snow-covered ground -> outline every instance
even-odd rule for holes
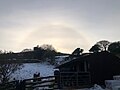
[[[13,73],[11,77],[13,77],[11,79],[12,81],[14,77],[16,80],[21,80],[31,78],[33,78],[33,74],[37,72],[38,74],[39,72],[41,77],[46,76],[54,75],[54,66],[47,63],[48,62],[44,62],[42,63],[27,63],[23,64],[23,65],[22,69],[18,70],[14,73]],[[64,61],[65,57],[69,57],[67,56],[57,56],[56,59],[56,63],[58,64],[63,61]]]
[[[54,75],[54,66],[53,65],[49,65],[46,63],[26,63],[24,64],[23,65],[22,69],[18,70],[13,74],[12,75],[12,79],[15,78],[17,80],[21,80],[31,78],[33,78],[33,74],[37,72],[38,74],[39,72],[41,77],[46,76]]]

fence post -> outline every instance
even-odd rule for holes
[[[19,86],[20,84],[18,79],[15,83],[15,87],[16,85],[15,90],[19,90]]]
[[[61,88],[60,81],[60,74],[59,70],[55,70],[54,73],[55,79],[55,83],[57,83],[58,87],[59,90]]]
[[[24,86],[26,86],[25,83],[26,85],[25,80],[23,80],[22,83],[22,88],[23,86],[22,90],[25,90],[26,87]]]
[[[18,81],[16,85],[17,85],[16,90],[25,90],[25,81],[23,80],[19,80],[21,81]]]

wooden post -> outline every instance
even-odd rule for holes
[[[76,78],[76,86],[78,87],[79,86],[78,83],[78,75],[79,69],[79,65],[77,63],[77,67]]]
[[[86,73],[87,71],[87,62],[85,60],[84,65],[84,69]]]
[[[25,81],[23,80],[22,82],[22,79],[19,83],[19,85],[18,90],[25,90]]]
[[[60,72],[57,70],[55,70],[54,73],[55,79],[55,83],[57,83],[59,89],[60,89],[60,85],[61,87],[60,82]]]
[[[19,90],[20,84],[18,79],[15,84],[16,88],[15,86],[15,90]]]

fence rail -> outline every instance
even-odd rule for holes
[[[0,90],[24,90],[29,89],[40,88],[44,89],[43,88],[51,89],[52,87],[52,89],[57,88],[57,83],[55,83],[55,76],[48,76],[46,77],[41,77],[35,78],[25,79],[21,81],[15,80],[17,81],[7,82],[9,83],[0,84]]]
[[[78,88],[83,87],[90,85],[90,73],[88,72],[60,72],[60,78],[59,76],[60,80],[60,86],[63,87],[80,87]]]
[[[21,81],[14,81],[2,84],[0,84],[0,90],[32,90],[36,88],[39,88],[39,90],[44,89],[50,89],[55,90],[53,89],[58,89],[66,87],[76,88],[77,87],[81,87],[85,86],[90,85],[90,74],[89,72],[79,73],[81,72],[74,73],[76,72],[61,72],[59,73],[58,71],[54,73],[55,76],[39,77],[32,78],[28,79],[25,79]]]

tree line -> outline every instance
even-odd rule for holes
[[[120,54],[120,41],[114,42],[110,42],[106,40],[102,40],[96,43],[96,44],[91,47],[89,51],[94,53],[97,52],[106,51],[110,52],[114,54]]]
[[[45,44],[40,46],[38,45],[32,49],[24,49],[20,52],[19,53],[15,53],[11,51],[8,52],[6,51],[3,52],[1,49],[0,54],[0,61],[11,60],[28,60],[26,59],[30,60],[35,59],[44,61],[47,60],[51,62],[52,63],[54,62],[55,58],[55,56],[60,55],[68,55],[68,54],[57,52],[57,50],[51,45]],[[100,41],[99,41],[90,48],[89,51],[90,52],[94,53],[103,51],[107,51],[112,53],[118,55],[120,54],[120,41],[114,42],[110,42],[106,40],[102,40]],[[82,54],[84,50],[82,48],[81,51],[78,50],[80,49],[75,50],[81,52]]]
[[[55,58],[55,56],[60,55],[66,55],[66,53],[57,52],[57,51],[52,45],[44,44],[40,46],[38,44],[35,48],[34,46],[33,49],[23,49],[21,52],[15,53],[11,51],[2,51],[1,49],[0,56],[0,62],[7,62],[12,61],[17,62],[21,61],[20,62],[22,61],[29,62],[35,62],[39,60],[40,61],[46,61],[46,60],[52,64],[54,62]]]

